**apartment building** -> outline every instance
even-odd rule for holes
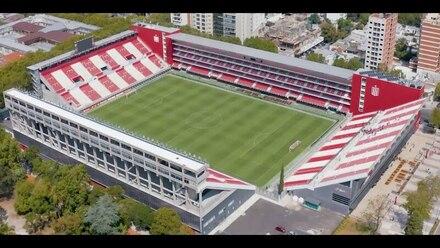
[[[375,13],[370,15],[368,23],[367,34],[367,44],[365,60],[365,69],[377,70],[382,63],[386,68],[391,68],[393,62],[396,39],[397,13]]]
[[[422,21],[418,59],[417,70],[418,73],[433,73],[437,74],[440,73],[440,13],[431,13],[426,15],[424,20]]]

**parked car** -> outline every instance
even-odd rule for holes
[[[276,225],[275,230],[282,233],[286,233],[286,228],[282,226],[277,226]]]

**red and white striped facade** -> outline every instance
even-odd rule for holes
[[[368,113],[354,116],[342,127],[315,153],[303,164],[296,168],[290,176],[285,181],[285,188],[288,190],[307,188],[311,189],[344,182],[368,177],[370,172],[374,170],[375,166],[386,152],[396,141],[399,135],[407,128],[417,115],[423,104],[424,99],[414,101],[384,111]]]
[[[51,91],[55,92],[63,98],[67,103],[76,108],[84,108],[90,106],[99,102],[114,94],[121,92],[135,84],[142,82],[165,68],[170,67],[165,63],[156,55],[151,50],[139,37],[135,36],[103,47],[74,59],[68,60],[56,66],[45,69],[40,72],[42,81]]]

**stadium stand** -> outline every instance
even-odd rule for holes
[[[104,100],[114,94],[125,90],[130,86],[144,81],[156,73],[168,66],[157,57],[145,43],[141,42],[137,36],[132,36],[113,43],[105,45],[96,50],[71,59],[67,59],[61,62],[40,71],[42,82],[59,95],[72,106],[83,109]]]

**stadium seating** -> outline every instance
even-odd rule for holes
[[[143,81],[154,74],[167,67],[137,36],[131,36],[114,43],[106,45],[81,55],[74,57],[56,65],[43,69],[40,73],[43,83],[50,89],[59,94],[62,98],[73,106],[79,108],[83,108],[96,103],[126,89],[132,85]]]
[[[174,48],[173,57],[175,63],[181,63],[190,66],[196,65],[200,68],[204,68],[209,71],[230,75],[225,77],[223,76],[218,79],[231,83],[236,83],[235,80],[230,80],[229,76],[244,78],[258,83],[251,88],[273,94],[282,97],[290,97],[297,95],[305,94],[306,96],[302,102],[320,107],[325,108],[332,103],[337,106],[332,107],[340,112],[348,112],[348,108],[350,104],[349,86],[343,86],[321,80],[317,80],[307,77],[281,71],[253,65],[250,62],[240,61],[233,59],[222,58],[218,55],[208,53],[204,51],[200,51],[176,45]],[[246,83],[242,86],[250,87]],[[288,90],[292,94],[287,94]],[[240,79],[238,83],[242,84]],[[274,92],[271,88],[275,88]]]

